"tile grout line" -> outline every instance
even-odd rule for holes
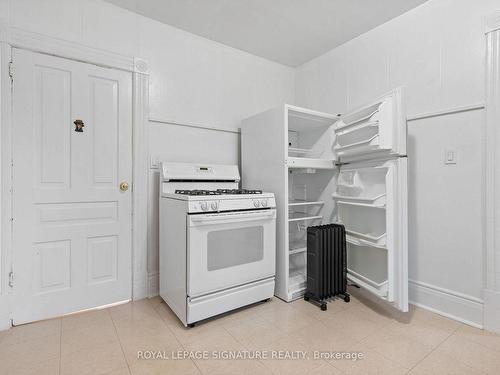
[[[132,372],[129,365],[127,357],[123,348],[122,342],[120,337],[114,320],[109,310],[107,310],[109,316],[112,322],[120,347],[121,350],[126,363],[129,374],[132,374]]]
[[[463,324],[457,327],[449,336],[438,345],[435,349],[437,349],[447,341],[458,332],[461,327],[465,325]],[[474,367],[464,362],[463,362],[459,359],[456,360],[462,365],[470,369],[478,371],[485,374],[486,375],[486,372],[476,367]],[[492,350],[486,346],[483,345],[475,342],[466,338],[464,338],[467,342],[476,344],[485,348]]]
[[[329,365],[337,370],[343,374],[347,374],[346,375],[348,374],[348,372],[334,365],[333,362],[327,362],[328,364]]]
[[[194,365],[200,374],[200,375],[204,375],[204,371],[203,373],[202,371],[198,365],[194,360],[190,359],[190,360]],[[181,345],[183,348],[185,350],[184,346],[182,346],[182,343]]]
[[[404,368],[406,370],[405,374],[407,374],[424,359],[434,351],[434,349],[433,349],[425,356],[412,367],[408,368],[400,363],[395,361],[391,358],[387,357],[384,353],[380,352],[375,348],[372,348],[375,352],[383,358],[388,361],[392,364],[398,367]],[[362,339],[358,341],[358,346],[359,344],[363,345],[366,340],[370,337],[374,335],[378,335],[380,332],[384,327],[383,327],[378,328],[378,329]],[[410,339],[413,341],[417,341],[418,340]],[[421,342],[418,343],[422,344]]]
[[[225,326],[222,326],[223,330],[224,330],[238,343],[243,346],[246,350],[250,350],[247,345],[246,345],[235,337],[229,330],[227,330]],[[291,334],[301,329],[302,328],[298,328],[298,329],[292,331],[288,333],[284,334],[284,336],[275,340],[271,341],[268,345],[272,345],[274,343]],[[260,363],[273,374],[277,375],[279,375],[274,372],[272,368],[271,368],[265,364],[265,361],[262,361],[258,360],[259,364]],[[317,366],[318,368],[323,364],[328,364],[330,363],[325,360],[321,360],[322,363],[321,363]],[[270,322],[264,317],[259,314],[257,314],[260,318],[264,319],[268,323],[272,324],[272,322]],[[306,316],[308,314],[302,313]],[[301,344],[305,346],[302,342]],[[307,346],[305,347],[309,350]],[[318,321],[316,323],[320,321],[318,319]],[[297,311],[299,310],[294,310]]]
[[[153,309],[159,318],[163,323],[184,351],[186,350],[185,346],[184,345],[175,334],[171,328],[163,318],[158,311],[156,307],[152,306]],[[205,374],[201,371],[201,370],[197,364],[194,360],[190,359],[190,360],[196,368],[200,374],[201,375]],[[162,303],[161,301],[159,305]]]
[[[437,345],[426,355],[413,366],[408,370],[407,374],[414,370],[413,369],[419,365],[427,358],[433,353],[445,342],[453,335],[454,335],[456,331],[460,328],[460,325],[458,325],[448,336]]]
[[[161,321],[173,336],[178,343],[182,348],[184,350],[186,350],[183,343],[181,342],[175,333],[172,329],[163,318],[157,310],[157,308],[152,306],[153,309]]]
[[[250,350],[247,345],[246,345],[235,337],[236,336],[232,335],[230,331],[225,328],[227,327],[223,326],[221,327],[237,342],[241,345],[247,350],[250,351]],[[257,361],[260,363],[268,370],[273,374],[275,375],[279,375],[280,374],[276,374],[270,367],[266,365],[264,361]],[[275,340],[278,341],[279,339]]]
[[[470,343],[472,343],[478,345],[482,347],[496,352],[500,352],[500,350],[498,349],[493,348],[482,343],[471,339],[465,336],[463,336],[463,339]],[[457,328],[453,333],[454,335],[461,327]],[[472,326],[469,326],[465,324],[462,324],[467,327],[471,327]],[[492,333],[489,331],[485,331],[484,329],[480,329],[483,331]],[[500,335],[496,335],[499,336],[500,339]],[[474,327],[472,327],[472,328],[476,328]],[[477,327],[476,329],[478,329]]]
[[[384,354],[373,348],[368,348],[372,350],[384,359],[393,365],[397,367],[399,367],[405,369],[405,374],[408,374],[413,368],[414,367],[420,363],[420,361],[415,365],[410,368],[408,368],[401,364],[388,357]],[[374,334],[378,334],[378,331],[377,331],[364,338],[357,343],[359,346],[359,344],[363,345],[363,341],[367,339],[369,337]],[[431,350],[430,354],[433,350]]]

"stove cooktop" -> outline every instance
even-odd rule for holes
[[[175,190],[175,194],[187,195],[192,196],[202,196],[223,195],[232,195],[255,194],[262,194],[262,190],[252,189],[219,189],[215,190]]]

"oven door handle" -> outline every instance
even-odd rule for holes
[[[240,213],[225,213],[215,214],[193,215],[189,216],[189,222],[190,226],[208,225],[215,224],[223,224],[240,222],[249,221],[261,221],[269,219],[276,219],[276,209],[268,209],[270,210],[260,211]]]

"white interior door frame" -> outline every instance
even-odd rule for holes
[[[132,96],[133,179],[132,187],[132,296],[134,300],[148,297],[147,252],[148,159],[148,140],[149,90],[149,74],[147,62],[142,59],[118,54],[13,28],[0,26],[0,141],[1,169],[0,175],[1,195],[0,206],[1,210],[0,225],[0,296],[1,306],[10,305],[11,288],[9,286],[9,275],[12,265],[12,251],[11,241],[12,225],[11,204],[12,200],[11,183],[12,168],[11,109],[12,98],[9,74],[12,48],[23,49],[114,69],[131,72],[133,81]],[[7,320],[4,312],[0,306],[0,330],[10,327],[10,306]]]
[[[484,220],[485,226],[484,236],[486,252],[485,257],[485,288],[483,292],[484,296],[484,328],[491,331],[500,332],[500,230],[498,226],[500,222],[500,194],[496,193],[500,186],[500,153],[498,146],[500,138],[500,17],[500,12],[487,18],[486,23],[486,135],[484,139],[484,173],[485,187],[483,203]]]
[[[9,74],[9,63],[11,60],[11,49],[9,45],[5,43],[0,43],[0,159],[0,257],[0,330],[10,328],[11,322],[11,307],[12,289],[9,284],[10,273],[12,269],[11,224],[11,172],[11,125],[11,84]]]

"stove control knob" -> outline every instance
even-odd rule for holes
[[[261,200],[261,206],[263,207],[267,207],[267,200]]]
[[[215,210],[213,211],[217,210],[218,206],[217,202],[212,202],[211,205],[212,210]]]
[[[255,200],[253,201],[254,207],[258,208],[260,206],[260,202],[257,200]]]
[[[201,202],[201,206],[200,204],[202,211],[207,211],[208,209],[208,203],[206,202]]]

